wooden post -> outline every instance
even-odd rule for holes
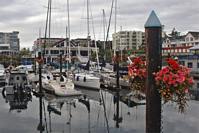
[[[39,62],[39,102],[40,116],[40,122],[37,129],[41,132],[39,133],[42,133],[44,130],[44,128],[42,120],[42,95],[43,97],[42,88],[42,74],[41,70],[42,68],[42,64],[41,63],[43,62]],[[38,59],[41,60],[42,60],[41,57],[42,59],[41,54],[39,51],[38,55]]]
[[[119,90],[120,92],[119,88],[120,90],[119,79],[119,51],[116,51],[116,86],[117,84],[116,93],[116,128],[119,128]]]
[[[145,25],[145,30],[146,50],[147,68],[146,87],[146,133],[160,133],[161,131],[161,98],[156,86],[154,77],[153,73],[159,71],[161,68],[162,61],[161,54],[162,44],[161,40],[162,34],[162,26],[159,20],[154,11],[152,11]]]
[[[60,79],[61,81],[62,71],[62,54],[60,54]]]

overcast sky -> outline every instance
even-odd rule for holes
[[[117,0],[117,31],[121,30],[120,26],[124,30],[139,30],[144,31],[144,25],[151,11],[154,10],[158,16],[162,24],[165,25],[165,31],[169,32],[175,27],[179,31],[183,32],[190,31],[199,31],[199,0]],[[41,37],[44,37],[44,27],[45,27],[47,0],[0,0],[0,31],[5,32],[20,31],[20,36],[19,34],[20,39],[21,47],[32,47],[34,40],[39,37],[39,29],[41,29]],[[69,0],[70,2],[71,38],[84,37],[84,39],[87,35],[86,14],[86,0]],[[107,22],[110,14],[111,4],[112,0],[90,0],[90,9],[92,13],[92,20],[89,22],[95,26],[90,25],[91,31],[91,37],[94,38],[93,28],[94,26],[95,35],[97,39],[103,39],[102,13],[102,9],[105,10]],[[65,29],[67,22],[67,15],[66,0],[52,0],[52,16],[51,37],[65,37]],[[114,16],[112,16],[112,20],[110,30],[110,37],[114,30]]]

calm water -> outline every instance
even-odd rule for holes
[[[108,129],[110,133],[145,133],[145,105],[135,106],[128,107],[129,103],[120,102],[119,116],[123,119],[121,121],[119,124],[119,128],[116,128],[116,123],[114,120],[114,116],[116,113],[116,105],[113,101],[114,93],[103,91],[103,92],[80,89],[85,95],[85,99],[82,103],[77,97],[63,98],[57,98],[51,95],[46,95],[44,100],[45,109],[43,116],[43,122],[47,130],[44,131],[44,133],[50,132],[55,133],[106,133]],[[36,129],[39,123],[39,99],[32,95],[33,96],[26,99],[27,109],[17,109],[11,110],[11,107],[13,107],[13,103],[7,101],[0,95],[0,133],[35,133],[40,132]],[[199,133],[199,101],[190,101],[189,106],[185,114],[181,114],[176,111],[175,105],[171,104],[164,105],[163,108],[162,118],[163,122],[163,132],[168,133]],[[101,98],[102,93],[105,102],[107,123],[105,118],[103,105]],[[47,109],[48,105],[57,111],[51,111],[50,114]],[[128,92],[123,91],[120,95],[125,97]],[[86,105],[89,100],[90,106],[90,114],[89,109]],[[13,100],[13,97],[8,98]],[[106,127],[108,123],[109,128]]]

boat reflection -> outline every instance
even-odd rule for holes
[[[18,91],[13,94],[6,94],[4,90],[3,89],[2,93],[4,100],[5,98],[6,103],[9,103],[10,107],[9,111],[11,112],[11,111],[15,110],[19,113],[23,110],[27,109],[28,102],[31,101],[32,101],[32,97],[31,93],[27,93],[24,91]]]

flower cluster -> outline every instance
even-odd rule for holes
[[[142,78],[146,78],[146,63],[141,57],[137,57],[133,59],[131,63],[128,67],[128,72],[129,76],[133,78],[136,77]]]
[[[128,73],[130,78],[131,84],[131,88],[133,88],[135,90],[139,90],[144,91],[145,87],[146,70],[146,62],[142,59],[144,58],[139,57],[135,57],[137,58],[134,58],[128,67]]]
[[[189,91],[189,89],[193,84],[193,79],[190,75],[190,70],[186,67],[178,64],[178,63],[176,60],[169,58],[167,60],[168,65],[155,74],[155,79],[158,86],[159,84],[159,91],[162,97],[165,102],[172,101],[176,101],[180,112],[184,112],[185,106],[186,108],[187,100],[188,100],[187,95]]]

